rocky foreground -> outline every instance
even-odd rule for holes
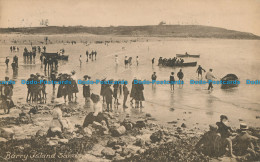
[[[79,108],[75,104],[73,109],[69,106],[63,106],[63,116],[68,122],[70,128],[63,133],[63,137],[48,137],[47,133],[49,124],[52,118],[50,113],[54,105],[42,105],[38,106],[28,105],[21,105],[12,110],[10,115],[1,115],[0,121],[1,135],[0,141],[1,152],[0,150],[1,161],[67,161],[158,161],[211,161],[215,160],[197,151],[193,148],[203,133],[192,129],[187,129],[185,123],[182,123],[180,128],[174,122],[172,127],[166,127],[159,125],[151,115],[143,113],[139,115],[133,116],[124,113],[120,114],[114,113],[103,113],[108,120],[108,125],[104,122],[94,122],[86,127],[82,127],[83,121],[87,113],[86,109]]]

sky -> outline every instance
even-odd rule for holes
[[[168,24],[195,25],[203,25],[227,28],[228,29],[248,32],[260,35],[260,0],[0,0],[0,28],[11,27],[29,27],[40,26],[40,21],[47,18],[49,22],[49,26],[75,26],[79,25],[86,26],[120,26],[153,25],[157,25],[160,21],[164,21]]]

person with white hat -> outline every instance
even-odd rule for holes
[[[47,133],[47,137],[55,137],[56,135],[60,138],[64,137],[62,135],[63,128],[62,115],[61,106],[63,105],[60,103],[56,103],[52,112],[52,118],[53,118],[50,125],[49,129]]]
[[[256,153],[254,144],[253,143],[257,144],[258,138],[254,136],[251,135],[247,132],[248,128],[247,124],[241,122],[239,132],[238,134],[233,141],[234,145],[234,150],[237,156],[240,156],[240,158],[245,158],[243,159],[249,160],[250,156],[255,157],[257,153]]]

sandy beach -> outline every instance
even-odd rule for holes
[[[223,114],[228,116],[232,128],[238,129],[241,122],[245,122],[251,127],[260,127],[259,123],[260,109],[259,95],[260,86],[246,84],[246,80],[260,80],[260,74],[258,70],[260,66],[259,48],[260,40],[239,40],[217,39],[185,38],[141,37],[100,36],[87,34],[45,35],[0,34],[0,80],[7,76],[12,80],[16,81],[13,92],[13,99],[17,107],[11,109],[11,114],[3,114],[3,110],[0,110],[0,118],[3,123],[0,127],[11,127],[14,131],[16,140],[32,139],[39,130],[46,132],[50,123],[51,117],[50,113],[53,108],[53,103],[56,99],[57,91],[57,86],[55,91],[52,90],[52,85],[47,85],[47,103],[43,104],[38,104],[40,111],[36,114],[32,116],[32,122],[25,124],[21,124],[17,125],[16,121],[22,111],[28,112],[36,103],[26,103],[26,94],[27,90],[26,85],[21,84],[21,80],[27,80],[31,74],[39,73],[46,76],[49,80],[49,73],[44,71],[39,58],[40,54],[38,52],[34,61],[30,63],[24,61],[23,56],[23,49],[26,47],[31,50],[31,44],[34,46],[46,46],[48,52],[56,53],[61,49],[65,49],[65,54],[70,56],[68,61],[59,61],[58,73],[69,73],[74,69],[78,79],[82,79],[84,75],[90,75],[92,80],[101,79],[105,77],[108,79],[123,79],[131,83],[135,76],[145,80],[151,80],[151,76],[153,72],[157,72],[157,80],[168,80],[171,72],[177,73],[180,68],[165,67],[157,66],[159,57],[160,56],[167,58],[173,57],[178,53],[183,53],[188,52],[192,54],[200,54],[200,58],[185,58],[185,62],[195,61],[205,69],[213,68],[215,75],[218,81],[227,74],[232,73],[237,75],[241,83],[238,87],[226,90],[220,88],[220,85],[214,85],[214,89],[211,93],[207,89],[207,85],[198,85],[190,84],[190,80],[198,80],[196,72],[197,67],[186,67],[182,68],[184,75],[184,86],[175,85],[175,91],[171,93],[169,85],[156,85],[156,88],[152,88],[152,85],[144,85],[144,93],[145,99],[144,108],[140,110],[130,107],[129,98],[127,102],[129,109],[123,110],[122,105],[119,106],[118,115],[110,114],[117,123],[122,123],[124,119],[128,119],[135,123],[139,120],[147,120],[147,128],[137,135],[147,136],[159,130],[167,130],[169,139],[164,142],[165,143],[179,138],[184,139],[196,138],[197,140],[204,132],[208,130],[209,124],[215,124]],[[82,92],[82,85],[78,85],[79,89],[78,97],[74,103],[65,103],[63,108],[69,111],[63,114],[64,118],[68,119],[73,125],[82,125],[84,119],[87,113],[93,111],[85,106]],[[8,55],[11,61],[14,55],[18,55],[19,61],[18,74],[13,74],[11,66],[6,68],[4,61]],[[94,161],[106,161],[102,155],[95,155],[88,150],[87,158],[82,155],[76,159],[83,161],[92,157]],[[86,50],[90,51],[97,50],[97,60],[86,62]],[[129,67],[125,68],[123,61],[125,56],[133,57],[133,65]],[[100,84],[95,84],[91,86],[91,93],[100,94]],[[99,140],[98,144],[104,147],[109,139],[109,135],[105,138],[97,136]],[[132,145],[136,139],[131,139],[135,131],[131,130],[125,140]],[[20,52],[11,52],[9,47],[13,45],[20,48]],[[118,55],[119,61],[119,65],[115,66],[115,55]],[[44,37],[48,37],[48,44],[43,44]],[[137,55],[139,58],[139,64],[137,67],[135,59]],[[155,57],[155,63],[152,67],[151,59]],[[119,101],[121,104],[124,96],[119,96]],[[81,54],[83,62],[81,66],[79,60]],[[75,41],[78,43],[72,45],[70,41]],[[206,162],[210,159],[206,157],[203,157]],[[178,129],[182,129],[182,133],[178,133]],[[188,144],[192,146],[196,140]],[[111,41],[106,45],[104,41]],[[131,90],[131,84],[127,86]],[[151,148],[150,145],[143,148]],[[104,42],[98,44],[96,41]],[[156,143],[157,146],[163,143]],[[5,155],[1,152],[1,156]]]

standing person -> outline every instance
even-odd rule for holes
[[[115,55],[115,60],[116,66],[119,64],[118,55]]]
[[[213,75],[212,71],[214,70],[210,69],[209,68],[209,72],[207,72],[205,77],[207,80],[209,84],[208,89],[208,90],[212,90],[213,88],[213,83],[212,83],[214,78],[215,79],[217,78]]]
[[[127,98],[129,94],[129,91],[127,87],[127,83],[126,82],[123,86],[123,93],[124,97],[123,102],[123,108],[128,108],[126,105]]]
[[[17,69],[18,67],[18,57],[15,55],[13,58],[14,63],[15,61],[16,67]]]
[[[4,112],[6,113],[6,108],[8,109],[7,112],[8,115],[10,111],[10,108],[14,107],[14,104],[12,99],[13,93],[13,87],[12,83],[7,83],[9,84],[4,84],[4,89],[3,93],[4,93],[2,96],[4,108]],[[9,77],[5,77],[5,81],[7,82],[9,81]]]
[[[105,90],[104,94],[105,92],[105,98],[107,106],[107,110],[108,112],[111,111],[112,112],[113,111],[112,108],[112,98],[113,92],[111,88],[111,84],[108,84],[106,89]],[[111,79],[110,81],[112,81]]]
[[[32,87],[33,87],[32,84],[27,84],[27,90],[28,88],[27,95],[26,101],[28,102],[29,100],[30,102],[33,96],[33,94]],[[33,81],[34,77],[35,77],[33,73],[32,75],[31,73],[30,78],[28,78],[27,82],[31,83],[29,82],[32,81]]]
[[[58,72],[52,71],[50,76],[51,80],[52,82],[53,80],[53,90],[55,90],[55,81],[57,81],[56,73]]]
[[[12,47],[11,45],[10,50],[12,53]]]
[[[86,62],[88,62],[89,53],[87,49],[86,54],[87,59]]]
[[[124,59],[125,67],[126,67],[128,63],[128,60],[126,55],[125,57],[125,61]]]
[[[196,73],[198,73],[198,79],[201,74],[201,80],[202,78],[202,71],[206,72],[201,66],[200,64],[197,69]]]
[[[95,57],[95,61],[96,59],[97,52],[95,51],[94,53]]]
[[[46,69],[48,62],[48,60],[44,55],[43,59],[44,67],[44,71],[46,71]]]
[[[143,108],[142,101],[144,101],[145,100],[143,92],[144,88],[143,84],[141,82],[140,84],[136,84],[136,103],[135,108],[139,108],[140,105],[140,108]],[[142,80],[137,80],[140,81]]]
[[[177,74],[177,76],[180,82],[180,86],[183,86],[183,79],[184,75],[182,71],[182,69],[180,69],[180,70]]]
[[[44,54],[46,52],[46,48],[47,47],[43,46]]]
[[[156,87],[156,78],[157,80],[156,72],[154,72],[151,77],[152,81],[152,88],[155,84]]]
[[[90,100],[90,85],[88,84],[83,84],[83,95],[85,99],[85,102],[89,108],[90,104],[89,106]],[[84,76],[84,81],[87,82],[91,77],[87,75]]]
[[[171,72],[170,79],[170,86],[172,92],[174,89],[175,80],[174,76],[174,72]]]
[[[130,96],[132,99],[130,101],[131,105],[133,105],[133,100],[135,100],[136,88],[135,80],[136,81],[137,81],[136,76],[132,82],[132,86],[131,89]]]
[[[106,81],[106,78],[105,78],[100,81],[102,82],[101,87],[100,94],[103,98],[103,105],[105,102],[105,91],[107,87],[107,84],[103,83]]]
[[[15,73],[16,69],[17,69],[16,64],[15,62],[12,62],[11,67],[12,65],[13,73]]]
[[[8,69],[9,59],[7,56],[5,62]]]
[[[93,62],[94,52],[92,49],[91,55],[91,59]]]
[[[119,88],[119,84],[115,84],[113,85],[114,91],[113,92],[113,96],[115,100],[114,101],[114,107],[118,109],[118,105],[120,104],[118,101],[118,94]]]
[[[152,67],[154,64],[155,58],[153,58],[152,61]]]
[[[75,96],[76,99],[77,97],[76,93],[77,94],[79,92],[77,82],[77,78],[75,74],[77,73],[73,70],[71,73],[72,73],[72,77],[71,75],[72,81],[71,83],[72,87],[72,93],[76,95]],[[73,99],[73,96],[72,97]]]
[[[79,58],[80,66],[81,68],[82,60],[81,54]]]
[[[138,67],[139,64],[139,60],[138,56],[136,56],[136,61]]]

